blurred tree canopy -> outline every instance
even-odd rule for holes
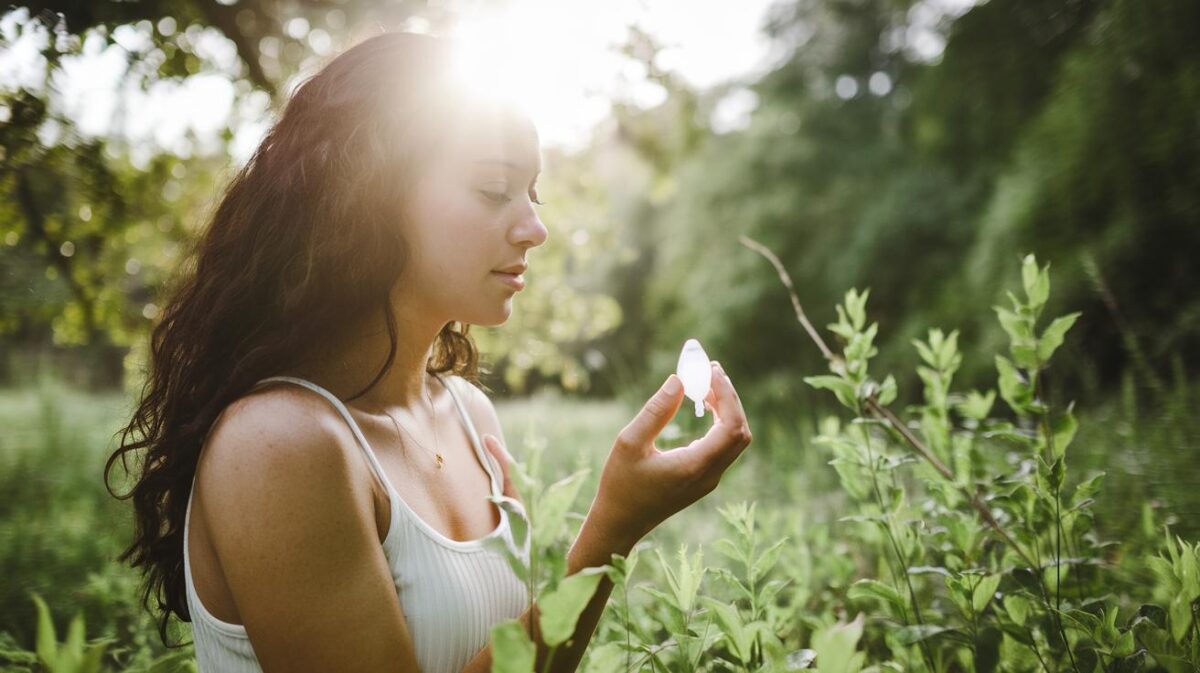
[[[965,380],[975,384],[992,365],[969,354],[994,351],[1003,338],[989,312],[1021,255],[1030,251],[1055,265],[1057,307],[1084,311],[1058,365],[1060,382],[1103,390],[1130,368],[1149,386],[1194,367],[1200,344],[1200,177],[1200,4],[1190,0],[992,0],[974,5],[912,0],[786,0],[775,5],[763,33],[783,56],[762,76],[698,91],[659,64],[653,37],[634,28],[622,48],[667,94],[663,103],[648,109],[620,99],[583,151],[548,151],[542,188],[551,235],[509,325],[479,335],[505,386],[516,391],[547,383],[604,394],[666,375],[686,337],[700,337],[711,356],[753,380],[763,410],[807,394],[800,377],[824,366],[798,329],[779,281],[762,259],[736,242],[746,233],[780,254],[818,326],[830,321],[833,303],[851,286],[870,287],[873,316],[881,326],[882,367],[913,359],[911,341],[926,324],[963,330]],[[25,31],[45,31],[43,82],[1,92],[0,163],[0,342],[138,344],[154,318],[163,288],[231,172],[232,123],[211,147],[197,139],[147,152],[114,135],[88,136],[53,102],[53,75],[67,57],[119,46],[129,64],[125,77],[143,88],[212,72],[235,81],[235,120],[269,117],[295,79],[365,32],[417,19],[434,31],[450,20],[450,4],[415,2],[162,1],[33,3],[9,11],[1,39],[12,43]],[[720,107],[736,96],[756,103],[747,121],[731,128],[720,123]]]
[[[674,165],[675,197],[655,218],[661,242],[660,265],[653,276],[650,315],[670,316],[670,328],[656,332],[662,367],[682,339],[694,335],[760,383],[761,402],[787,406],[805,392],[797,372],[822,370],[820,356],[800,331],[779,281],[760,257],[736,243],[745,232],[780,254],[818,326],[831,321],[833,303],[848,287],[871,288],[872,318],[880,321],[882,368],[915,359],[911,343],[928,324],[963,331],[963,342],[993,353],[1003,337],[988,306],[1000,304],[1021,253],[1032,252],[1055,264],[1059,307],[1083,311],[1059,378],[1068,385],[1107,387],[1131,366],[1148,386],[1196,362],[1200,339],[1200,163],[1200,4],[1190,1],[993,0],[938,21],[946,46],[933,57],[920,53],[932,3],[799,0],[778,5],[767,30],[790,49],[783,63],[751,86],[760,101],[747,130],[714,136]],[[983,382],[993,363],[981,358],[964,364],[964,375]]]
[[[281,107],[290,85],[363,36],[415,20],[420,29],[437,31],[453,18],[448,9],[421,2],[226,2],[181,0],[154,2],[51,2],[12,8],[4,17],[0,47],[10,48],[20,39],[36,40],[41,57],[33,81],[0,93],[7,122],[0,131],[0,190],[6,197],[0,213],[0,345],[52,343],[57,346],[88,347],[109,380],[138,376],[144,364],[147,331],[157,316],[173,271],[182,263],[236,166],[230,161],[236,123],[247,119],[260,125]],[[588,260],[608,236],[598,215],[597,186],[564,172],[562,195],[550,210],[573,225],[573,236],[555,237],[539,254],[538,281],[522,294],[521,310],[506,329],[478,331],[480,343],[505,387],[523,389],[535,379],[553,380],[567,389],[587,388],[591,371],[604,363],[587,344],[620,323],[621,309],[610,295],[585,289],[603,281],[583,268],[600,268]],[[190,135],[172,147],[155,147],[122,137],[119,133],[89,134],[63,108],[57,80],[69,61],[84,54],[94,58],[115,50],[125,62],[121,83],[146,91],[163,83],[214,74],[234,81],[237,104],[213,143]]]

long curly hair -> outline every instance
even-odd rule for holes
[[[385,32],[366,39],[339,55],[298,86],[248,162],[232,177],[205,230],[193,243],[151,337],[148,372],[132,420],[118,432],[120,444],[105,464],[104,481],[113,498],[133,500],[136,535],[119,558],[144,572],[142,603],[148,610],[156,598],[160,639],[169,647],[168,628],[171,615],[191,622],[186,600],[183,553],[185,513],[203,441],[220,412],[262,378],[280,373],[298,361],[305,345],[338,338],[340,329],[374,310],[384,314],[392,347],[378,374],[352,400],[370,390],[392,366],[397,350],[397,324],[389,294],[409,257],[402,226],[404,197],[420,162],[445,131],[448,106],[456,106],[451,89],[440,85],[449,62],[448,42],[421,33]],[[438,334],[426,368],[429,373],[451,372],[478,384],[479,357],[467,323],[448,322]],[[118,458],[129,475],[128,453],[144,450],[131,491],[118,496],[109,485],[109,472]]]

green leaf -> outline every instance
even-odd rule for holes
[[[808,649],[801,649],[789,654],[786,661],[788,670],[793,670],[810,669],[815,660],[817,655],[816,650]]]
[[[80,663],[80,669],[81,673],[99,673],[102,669],[102,660],[103,656],[113,639],[102,639],[91,643],[87,648]]]
[[[1099,617],[1089,612],[1078,609],[1072,609],[1059,614],[1065,618],[1063,622],[1064,626],[1071,627],[1083,634],[1096,639],[1102,630],[1103,624]]]
[[[756,582],[767,574],[775,567],[781,554],[784,550],[784,546],[789,540],[785,537],[774,543],[763,552],[755,561],[750,569],[750,577]]]
[[[904,611],[905,601],[897,590],[890,586],[874,579],[861,579],[854,583],[847,591],[847,598],[857,601],[866,598],[878,599],[891,606],[901,615]]]
[[[564,532],[567,513],[575,500],[588,470],[580,470],[550,485],[536,501],[533,520],[539,523],[533,530],[533,542],[540,548],[549,544]]]
[[[1078,428],[1078,423],[1071,410],[1070,408],[1051,423],[1051,435],[1053,438],[1053,457],[1058,458],[1063,457],[1067,448],[1070,444],[1074,437]]]
[[[488,495],[488,499],[502,508],[508,513],[510,526],[514,543],[522,549],[528,544],[529,520],[525,509],[519,505],[517,501],[508,496],[500,495]]]
[[[904,645],[912,645],[928,639],[935,636],[942,635],[950,636],[960,640],[964,639],[965,635],[953,628],[934,624],[911,624],[896,630],[894,636],[898,642]]]
[[[492,673],[532,673],[536,662],[536,648],[520,622],[515,620],[507,620],[493,627],[490,632],[492,648]]]
[[[44,600],[37,594],[32,594],[32,599],[35,603],[38,615],[37,619],[36,650],[39,659],[46,668],[53,670],[58,666],[58,653],[57,636],[51,615],[48,607]]]
[[[863,653],[856,653],[857,644],[862,635],[865,616],[860,612],[853,621],[848,623],[839,623],[817,630],[812,636],[812,647],[817,653],[818,670],[822,673],[857,673],[862,669]]]
[[[894,402],[897,396],[897,385],[893,375],[889,374],[885,379],[881,385],[877,400],[880,405],[885,406],[889,405]]]
[[[997,314],[1000,323],[1003,329],[1014,343],[1021,343],[1032,339],[1032,330],[1028,320],[1005,308],[998,306],[994,306],[993,309]]]
[[[601,569],[589,568],[587,572],[578,572],[563,579],[554,590],[547,592],[538,602],[540,612],[539,619],[543,640],[547,646],[556,646],[565,642],[572,636],[579,617],[594,594],[601,577],[601,572],[593,572]]]
[[[1102,472],[1079,483],[1074,492],[1072,499],[1073,506],[1077,506],[1082,502],[1094,496],[1098,491],[1106,474]]]
[[[1029,385],[1021,378],[1012,362],[1000,355],[995,355],[995,362],[999,376],[998,383],[1001,397],[1006,401],[1013,410],[1021,414],[1028,413],[1028,406],[1032,399],[1032,392]]]
[[[618,642],[610,641],[588,649],[584,665],[580,670],[589,673],[616,673],[625,671],[626,660],[625,641]]]
[[[747,662],[751,659],[752,636],[743,619],[736,607],[728,603],[716,600],[711,597],[706,596],[701,599],[705,606],[711,609],[716,617],[716,622],[724,634],[733,653],[743,662]]]
[[[82,614],[76,614],[69,624],[67,634],[60,653],[60,657],[68,662],[67,667],[76,669],[83,660],[85,636],[85,627]]]
[[[972,594],[972,607],[976,613],[981,613],[993,597],[999,585],[1001,578],[1000,574],[995,574],[983,577],[975,587]]]
[[[855,330],[861,330],[865,324],[866,318],[865,308],[870,292],[870,288],[860,294],[856,289],[853,288],[846,293],[845,301],[846,311]]]
[[[1049,277],[1049,264],[1039,269],[1034,255],[1030,254],[1023,259],[1022,276],[1023,284],[1031,311],[1036,314],[1045,303],[1048,298],[1050,288]]]
[[[1002,602],[1004,607],[1008,614],[1017,625],[1024,626],[1031,607],[1030,601],[1026,598],[1017,594],[1008,594],[1003,597]]]
[[[986,394],[982,394],[977,391],[972,390],[967,395],[965,399],[957,404],[957,408],[962,415],[980,421],[984,420],[990,412],[995,400],[995,390],[988,390]]]
[[[1135,644],[1134,638],[1134,634],[1132,630],[1127,630],[1119,636],[1110,654],[1115,657],[1127,657],[1133,653]]]
[[[1027,254],[1022,261],[1022,281],[1024,289],[1028,295],[1036,283],[1039,269],[1034,254]]]
[[[920,340],[914,339],[910,342],[914,345],[923,361],[932,367],[936,366],[937,359],[930,347]]]
[[[1066,332],[1070,329],[1081,314],[1079,311],[1056,318],[1043,332],[1039,339],[1037,352],[1039,358],[1043,364],[1049,360],[1057,349],[1063,343]]]
[[[667,562],[659,549],[654,550],[665,573],[668,584],[674,596],[674,605],[683,613],[689,613],[694,605],[706,569],[702,563],[702,548],[698,547],[690,560],[687,554],[687,544],[681,544],[677,553],[677,563],[673,565]]]
[[[1191,602],[1184,593],[1174,595],[1169,605],[1168,610],[1171,633],[1176,642],[1182,645],[1188,637],[1193,617],[1191,607]]]
[[[830,375],[804,377],[804,381],[814,388],[831,390],[842,404],[852,409],[857,408],[857,397],[854,385],[849,381],[841,377]]]

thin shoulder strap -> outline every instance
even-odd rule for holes
[[[499,496],[503,493],[498,475],[499,466],[494,463],[494,459],[484,447],[481,439],[457,392],[451,384],[452,376],[449,380],[435,374],[433,375],[450,391],[451,396],[466,427],[476,453],[477,457],[489,475],[491,484],[491,492],[493,496]]]
[[[264,378],[254,384],[253,388],[272,381],[281,381],[297,384],[307,388],[319,394],[329,401],[337,410],[350,427],[356,439],[360,445],[377,477],[384,486],[389,495],[393,495],[395,490],[385,473],[373,450],[359,427],[342,401],[325,388],[303,378],[281,375]]]

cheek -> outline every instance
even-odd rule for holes
[[[412,203],[410,222],[417,254],[437,273],[450,274],[457,278],[472,275],[469,271],[495,261],[487,250],[488,232],[493,230],[495,218],[471,191],[463,187],[431,184],[418,191]]]

